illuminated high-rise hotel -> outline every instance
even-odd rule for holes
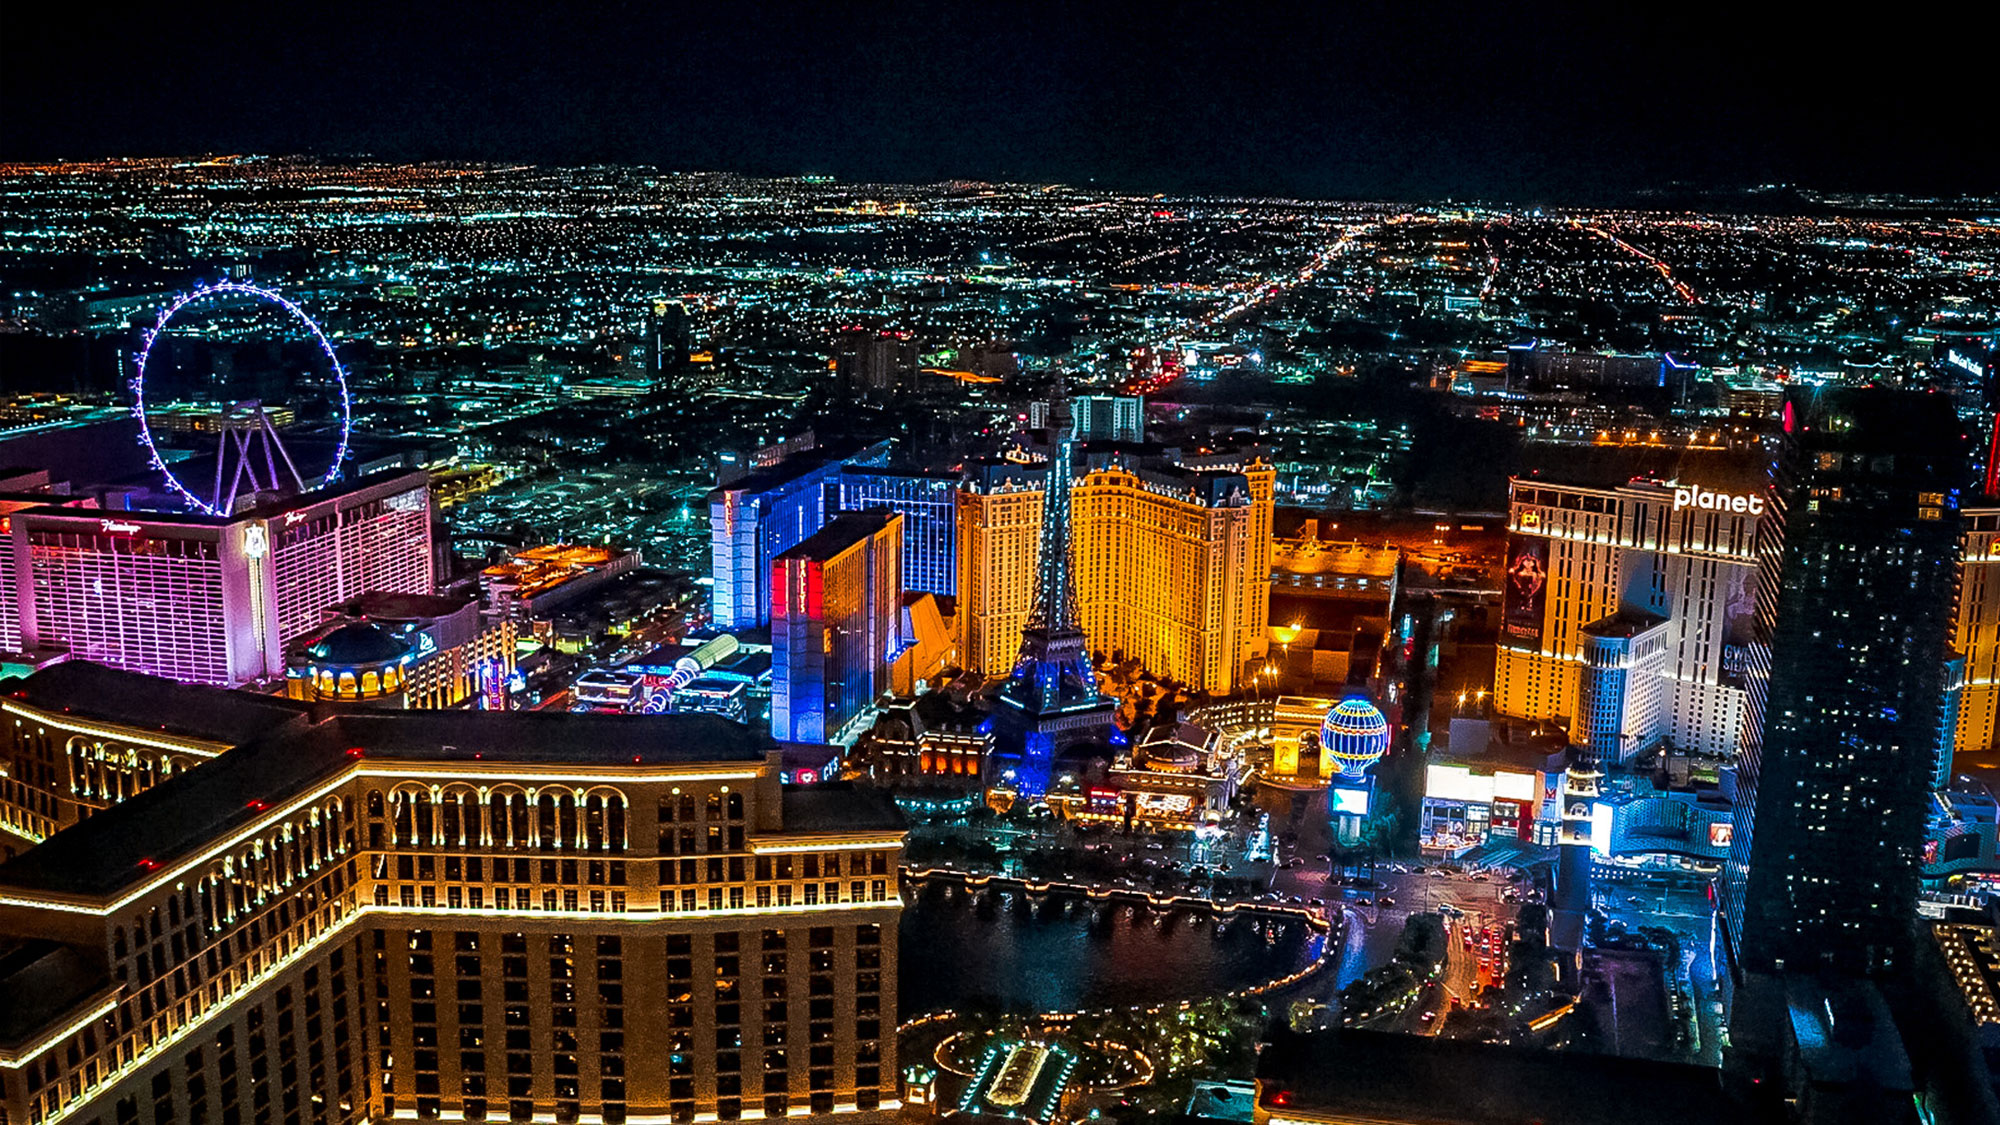
[[[1223,695],[1235,689],[1244,663],[1262,657],[1266,646],[1273,470],[1261,460],[1183,459],[1178,463],[1126,453],[1098,454],[1085,449],[1072,490],[1070,517],[1076,612],[1091,650],[1138,659],[1152,674],[1181,680],[1195,689]],[[1013,668],[1034,600],[1046,467],[1002,461],[974,466],[959,494],[959,620],[966,668],[990,677],[1005,677]]]
[[[1606,450],[1566,451],[1582,460],[1512,480],[1502,630],[1494,670],[1496,707],[1503,714],[1532,719],[1570,719],[1578,739],[1596,742],[1608,766],[1667,738],[1684,750],[1726,757],[1738,752],[1750,717],[1746,678],[1751,659],[1757,594],[1757,528],[1768,507],[1768,488],[1759,459],[1731,454],[1684,453],[1660,465],[1648,451]],[[1634,622],[1647,617],[1665,619],[1634,632]]]
[[[884,509],[841,514],[805,541],[778,556],[772,567],[772,733],[781,741],[817,744],[839,741],[888,686],[891,662],[901,650],[903,516]]]
[[[711,530],[711,601],[713,624],[720,629],[755,629],[769,624],[771,612],[770,566],[776,557],[814,534],[839,510],[841,471],[847,466],[880,465],[889,452],[886,441],[857,450],[806,449],[724,480],[709,495]]]
[[[922,591],[948,596],[956,593],[958,561],[955,498],[959,477],[957,473],[894,469],[876,466],[846,466],[838,478],[839,507],[844,513],[884,507],[903,515],[903,584],[908,591]]]
[[[12,512],[0,564],[0,643],[17,649],[66,651],[72,656],[194,683],[234,686],[284,675],[286,644],[322,623],[322,609],[366,592],[432,594],[432,504],[425,473],[398,472],[369,477],[223,517],[51,507]]]
[[[1954,753],[1981,752],[2000,745],[2000,729],[1996,729],[1996,718],[2000,718],[2000,507],[1967,507],[1962,513],[1962,529],[1953,647],[1965,660],[1964,685],[1957,709],[1952,745]]]
[[[0,1119],[11,1122],[334,1123],[422,1119],[687,1122],[808,1116],[865,1122],[894,1110],[901,818],[886,795],[836,786],[781,790],[775,749],[761,733],[718,717],[416,711],[316,715],[278,699],[215,707],[217,693],[76,662],[9,683],[0,750],[13,767],[0,792],[0,822],[19,825],[25,805],[89,817],[0,864],[0,986],[9,998],[0,1058]]]

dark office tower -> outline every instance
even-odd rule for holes
[[[1872,388],[1793,394],[1784,409],[1784,429],[1761,551],[1760,631],[1770,639],[1767,678],[1752,674],[1753,715],[1763,714],[1762,738],[1749,738],[1743,755],[1726,906],[1741,970],[1871,979],[1909,971],[1926,795],[1941,738],[1965,455],[1961,429],[1946,396]]]
[[[689,351],[689,335],[686,311],[681,304],[665,301],[654,301],[649,307],[644,329],[645,377],[658,380],[687,362]]]
[[[919,344],[911,333],[904,331],[873,331],[851,327],[839,333],[832,350],[832,365],[843,384],[866,394],[886,396],[915,391],[920,362]]]

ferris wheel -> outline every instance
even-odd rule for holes
[[[195,510],[213,517],[233,514],[238,498],[260,492],[292,489],[302,493],[336,482],[347,456],[352,427],[352,407],[346,374],[323,330],[295,302],[272,290],[235,280],[198,286],[161,309],[154,327],[146,331],[135,359],[135,369],[129,385],[133,395],[132,410],[153,469],[161,474],[167,487]],[[327,361],[337,420],[337,443],[325,472],[302,472],[289,454],[261,400],[241,400],[226,404],[211,422],[218,439],[212,482],[185,479],[171,468],[156,438],[147,403],[148,362],[172,319],[193,305],[244,298],[281,308],[303,326]]]

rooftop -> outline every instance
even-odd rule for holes
[[[1642,611],[1623,609],[1615,613],[1583,626],[1583,632],[1590,636],[1619,639],[1629,639],[1668,623],[1665,617]]]
[[[108,895],[144,878],[152,870],[189,855],[219,835],[315,788],[355,761],[354,749],[371,761],[486,763],[498,771],[513,766],[715,763],[761,764],[772,746],[765,733],[710,714],[652,716],[552,712],[402,711],[338,714],[271,729],[210,761],[68,828],[0,866],[0,885],[20,890]],[[209,690],[174,686],[183,693]]]
[[[475,598],[386,592],[378,591],[365,593],[327,607],[327,612],[352,617],[363,617],[394,621],[411,621],[445,617],[461,611],[468,605],[477,603]]]
[[[782,822],[786,831],[815,833],[901,831],[908,826],[889,791],[872,788],[857,788],[850,783],[836,782],[814,786],[786,787],[782,795]]]
[[[1522,466],[1515,479],[1522,485],[1543,484],[1612,489],[1640,480],[1694,484],[1730,493],[1750,494],[1768,486],[1768,462],[1758,451],[1625,446],[1589,446],[1534,443],[1524,447]]]
[[[1755,1120],[1746,1107],[1724,1091],[1719,1070],[1698,1066],[1570,1052],[1556,1052],[1382,1032],[1347,1030],[1303,1035],[1280,1031],[1259,1055],[1258,1072],[1267,1105],[1273,1089],[1289,1090],[1292,1106],[1359,1117],[1450,1122],[1460,1125],[1508,1125],[1537,1120],[1577,1125],[1675,1125],[1694,1120],[1720,1125]]]
[[[834,557],[882,530],[900,516],[889,509],[884,508],[841,513],[808,538],[777,556],[774,561],[795,560],[823,561]]]
[[[86,661],[72,660],[47,666],[26,677],[0,681],[0,694],[44,711],[69,713],[77,718],[236,746],[289,722],[302,720],[308,708],[303,703],[245,692],[182,683],[139,673],[119,670]]]
[[[47,1028],[49,1024],[111,983],[100,953],[38,937],[0,946],[0,991],[9,1001],[0,1007],[0,1048],[16,1048]]]

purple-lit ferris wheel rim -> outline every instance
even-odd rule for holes
[[[133,413],[139,424],[141,442],[147,448],[152,467],[161,473],[171,490],[208,515],[227,515],[214,505],[199,498],[169,469],[155,442],[146,413],[145,394],[146,367],[153,347],[173,317],[188,306],[217,294],[240,293],[281,306],[307,328],[328,360],[339,400],[340,427],[338,443],[328,471],[310,487],[323,487],[337,480],[347,453],[351,430],[351,405],[345,372],[321,327],[293,301],[274,291],[242,282],[221,282],[198,286],[161,309],[153,327],[144,332],[143,343],[135,359],[135,372],[130,384],[134,397]]]

